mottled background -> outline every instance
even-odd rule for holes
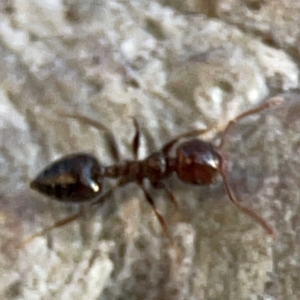
[[[1,0],[0,5],[0,162],[0,238],[0,299],[99,299],[103,300],[126,299],[182,299],[209,300],[246,299],[300,299],[300,213],[299,209],[300,131],[300,95],[297,90],[298,80],[300,17],[300,2],[291,0],[191,0],[187,1],[153,0],[126,1],[118,0],[47,0]],[[63,217],[78,210],[77,206],[54,202],[29,189],[29,182],[42,168],[58,157],[77,151],[93,152],[103,164],[114,163],[102,133],[78,121],[62,118],[56,110],[84,114],[104,123],[115,133],[123,158],[132,158],[131,143],[134,131],[131,117],[135,115],[141,125],[142,139],[140,158],[144,157],[174,136],[194,128],[221,127],[231,118],[269,98],[279,94],[286,101],[275,109],[247,119],[232,130],[224,151],[231,169],[230,182],[237,196],[267,219],[279,232],[276,240],[266,235],[262,228],[230,203],[221,183],[206,187],[188,186],[173,178],[168,183],[180,204],[180,210],[176,210],[163,191],[153,191],[153,196],[169,225],[174,244],[167,239],[138,187],[132,184],[118,190],[101,209],[69,225],[52,231],[49,235],[37,238],[21,249],[15,248],[24,238]],[[205,136],[218,142],[218,136]]]

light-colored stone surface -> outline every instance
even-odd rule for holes
[[[299,123],[300,109],[299,94],[286,92],[298,87],[298,43],[296,38],[300,18],[296,1],[248,1],[213,1],[209,7],[202,1],[188,1],[186,7],[163,1],[73,1],[71,6],[61,1],[17,1],[3,1],[0,5],[0,162],[1,194],[0,209],[0,299],[7,299],[217,299],[299,299],[299,231]],[[241,213],[229,202],[221,183],[208,187],[192,187],[171,179],[169,184],[180,204],[180,213],[176,212],[163,191],[153,191],[154,196],[169,225],[174,241],[174,246],[166,238],[140,190],[133,184],[121,189],[98,211],[82,220],[53,231],[47,236],[37,238],[19,251],[14,246],[32,233],[75,211],[76,207],[54,202],[30,190],[29,182],[42,168],[56,158],[77,151],[93,152],[104,165],[113,162],[102,134],[84,124],[59,117],[56,111],[76,112],[100,120],[113,130],[125,159],[132,157],[131,142],[134,132],[131,116],[136,116],[140,123],[142,132],[141,158],[160,147],[165,141],[178,134],[197,127],[222,126],[239,113],[283,91],[285,103],[275,110],[249,119],[235,127],[224,152],[233,169],[230,181],[237,195],[263,215],[278,231],[277,241],[268,237],[260,226]],[[264,43],[271,29],[273,42]]]

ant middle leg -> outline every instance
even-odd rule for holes
[[[116,162],[120,162],[121,159],[120,154],[119,148],[116,141],[115,137],[111,130],[109,128],[99,121],[94,120],[86,116],[77,114],[75,113],[68,113],[61,111],[57,111],[57,115],[58,113],[59,115],[67,118],[79,120],[79,121],[87,124],[99,130],[104,131],[105,134],[113,157]]]
[[[135,130],[135,134],[133,138],[132,145],[134,157],[134,160],[138,160],[139,156],[140,140],[140,127],[138,122],[136,118],[134,117],[132,117],[134,124]]]

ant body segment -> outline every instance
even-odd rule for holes
[[[215,182],[218,176],[220,175],[229,198],[240,210],[251,217],[263,227],[268,234],[274,235],[275,231],[263,218],[254,211],[240,203],[235,197],[228,183],[224,165],[225,163],[221,150],[226,142],[227,135],[233,124],[249,116],[260,112],[282,102],[282,98],[272,98],[256,108],[247,111],[239,115],[228,123],[223,131],[219,145],[215,147],[212,143],[195,137],[211,131],[211,129],[193,130],[175,137],[168,142],[158,151],[151,154],[143,160],[138,159],[140,132],[137,121],[133,118],[135,129],[133,143],[134,160],[121,161],[118,148],[114,136],[108,128],[101,123],[80,115],[60,113],[65,117],[77,119],[84,122],[105,132],[114,158],[117,162],[110,166],[104,166],[94,157],[89,154],[81,153],[68,155],[52,163],[45,169],[31,182],[30,187],[49,197],[62,202],[80,203],[85,201],[90,202],[89,206],[74,214],[36,233],[24,241],[25,244],[55,228],[65,225],[93,210],[95,206],[102,204],[119,187],[134,181],[141,188],[147,201],[151,206],[165,232],[168,234],[168,227],[163,217],[157,209],[154,200],[145,185],[145,179],[149,182],[151,186],[165,189],[171,201],[177,206],[177,202],[174,196],[163,182],[174,172],[180,180],[188,184],[201,185],[209,185]],[[105,192],[102,192],[103,181],[107,178],[116,179],[116,184]],[[181,139],[187,139],[181,143]]]

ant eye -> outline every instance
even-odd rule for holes
[[[86,154],[76,154],[72,155],[66,156],[54,162],[39,174],[31,183],[31,188],[38,191],[59,201],[68,202],[78,202],[89,201],[101,192],[102,186],[102,176],[101,167],[98,161],[93,156]]]

